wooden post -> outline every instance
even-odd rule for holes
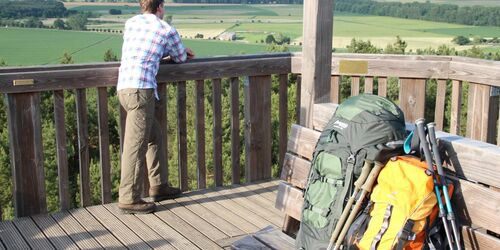
[[[246,183],[271,177],[271,88],[271,76],[252,76],[245,79],[244,83],[245,101],[245,141],[246,159],[245,163],[246,173]]]
[[[187,128],[186,105],[186,81],[182,81],[177,83],[177,115],[178,147],[178,157],[179,179],[180,189],[183,191],[187,191],[189,187],[188,186],[187,148]]]
[[[452,83],[452,98],[451,105],[450,126],[450,133],[452,134],[459,135],[460,133],[460,126],[461,126],[460,122],[462,99],[462,83],[461,81],[453,80]]]
[[[288,122],[288,98],[287,94],[288,90],[288,74],[283,74],[279,76],[279,146],[278,144],[279,150],[279,157],[278,166],[282,166],[287,149],[288,133],[287,134]]]
[[[315,103],[330,102],[330,95],[332,48],[333,12],[334,0],[309,0],[304,2],[303,27],[302,73],[302,81],[300,115],[300,124],[307,127],[312,128],[313,107]]]
[[[498,94],[496,89],[494,92],[492,87],[488,85],[470,83],[469,86],[467,122],[466,136],[472,139],[490,143],[495,143],[496,124],[498,119]]]
[[[338,104],[340,103],[340,92],[341,76],[337,76],[331,76],[331,85],[330,96],[331,102]]]
[[[197,169],[197,179],[198,189],[202,189],[206,188],[206,173],[205,150],[205,106],[204,102],[205,98],[204,91],[204,80],[196,80],[196,116],[195,120],[196,128],[196,147]]]
[[[425,93],[426,83],[425,79],[400,79],[399,105],[404,113],[406,122],[413,122],[419,118],[424,118],[425,104]]]
[[[223,186],[223,176],[222,153],[222,101],[221,96],[222,94],[221,79],[213,79],[212,84],[212,94],[213,118],[213,152],[214,170],[215,186]]]
[[[13,191],[15,215],[17,217],[29,216],[34,214],[45,213],[47,209],[46,200],[44,171],[43,160],[43,154],[42,133],[40,113],[40,103],[41,101],[39,93],[21,93],[19,94],[7,94],[9,139],[10,139],[10,152],[12,168],[13,184]]]
[[[58,175],[59,189],[59,202],[61,210],[66,210],[70,208],[69,181],[69,175],[67,151],[66,142],[67,137],[66,132],[64,99],[64,90],[57,90],[53,91],[54,97],[54,114],[55,132],[57,148]]]
[[[441,80],[437,80],[437,90],[436,97],[435,112],[435,116],[434,120],[436,123],[436,127],[437,129],[442,131],[444,127],[444,118],[445,108],[446,90],[447,80],[445,80],[439,79]]]
[[[98,111],[99,135],[100,162],[101,168],[101,203],[106,204],[112,202],[111,189],[111,180],[110,173],[111,167],[110,163],[109,140],[109,130],[108,126],[109,122],[108,115],[108,110],[107,87],[99,87],[98,90],[98,101],[97,105]]]
[[[230,94],[231,102],[230,106],[231,112],[231,155],[232,177],[232,184],[239,184],[240,182],[240,146],[240,126],[239,103],[239,92],[240,82],[238,77],[233,77],[235,78],[231,78],[230,82],[231,96]]]
[[[80,171],[80,202],[82,207],[91,206],[90,174],[90,168],[89,145],[88,116],[86,91],[87,89],[76,89],[76,106],[77,118],[78,140],[79,169]]]

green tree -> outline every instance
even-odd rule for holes
[[[2,58],[0,58],[0,67],[4,67],[8,65],[7,64],[6,61]]]
[[[113,50],[109,48],[109,49],[106,50],[104,54],[104,60],[105,62],[109,62],[118,61],[118,57],[117,56],[113,51]]]
[[[452,42],[458,45],[466,45],[470,43],[471,42],[469,38],[461,35],[457,36],[452,39]]]
[[[353,38],[350,43],[351,44],[347,45],[347,49],[349,53],[361,53],[374,54],[381,53],[383,49],[379,48],[378,48],[369,41],[357,40]]]
[[[169,14],[171,15],[165,15],[164,17],[164,21],[168,23],[168,24],[172,24],[173,19],[173,15]]]
[[[55,20],[53,24],[54,28],[59,29],[65,29],[65,25],[66,27],[65,22],[61,19],[59,18]]]
[[[276,41],[273,35],[272,34],[268,34],[270,35],[267,35],[265,39],[265,43],[268,44],[276,43]]]
[[[266,51],[269,52],[288,52],[289,50],[289,48],[285,45],[281,45],[273,43],[266,47]]]
[[[405,51],[407,47],[407,42],[403,40],[398,36],[397,35],[396,40],[393,44],[388,44],[385,49],[384,52],[384,53],[391,54],[405,54]]]
[[[88,20],[88,15],[86,14],[79,14],[68,17],[66,24],[69,28],[73,30],[85,30]]]
[[[73,64],[74,62],[72,56],[68,52],[64,52],[64,53],[60,60],[60,64]]]
[[[290,39],[291,41],[290,37],[285,35],[280,32],[278,33],[274,36],[275,43],[280,44],[278,45],[286,44],[290,44]]]

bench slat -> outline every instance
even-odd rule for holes
[[[282,170],[281,175],[281,179],[292,184],[294,186],[304,189],[306,185],[309,171],[311,165],[310,161],[308,161],[288,153],[285,156]]]
[[[463,228],[462,226],[462,235],[464,242],[465,248],[468,249],[500,249],[500,239],[494,237],[483,232],[478,231],[473,229],[469,227],[464,226]]]
[[[304,200],[303,201],[302,191],[284,182],[280,182],[278,189],[278,195],[277,193],[275,208],[296,219],[300,221],[302,207]]]
[[[320,104],[316,104],[314,105],[314,109],[313,126],[315,130],[322,131],[328,122],[332,117],[338,106],[338,104],[332,103],[324,103]]]
[[[468,224],[471,222],[476,226],[482,227],[497,233],[500,233],[500,224],[498,223],[500,220],[500,192],[484,187],[479,184],[475,184],[464,180],[459,180],[459,191],[455,197],[453,197],[453,203],[456,204],[455,211],[462,224]]]
[[[301,126],[300,125],[292,124],[290,136],[289,136],[287,145],[288,151],[311,160],[312,156],[315,146],[320,135],[320,132],[314,131]]]

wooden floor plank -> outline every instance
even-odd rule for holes
[[[76,209],[69,211],[72,215],[99,244],[106,249],[115,248],[113,249],[122,248],[126,247],[114,236],[98,221],[85,209]]]
[[[294,250],[295,248],[295,243],[294,239],[282,232],[280,228],[274,228],[274,229],[266,231],[267,232],[260,232],[254,235],[255,238],[267,246],[273,249],[286,250]]]
[[[19,231],[23,236],[26,240],[30,247],[34,249],[55,249],[51,243],[47,239],[45,235],[40,230],[30,217],[24,217],[20,218],[17,218],[12,221]]]
[[[253,185],[257,185],[267,189],[271,191],[276,195],[278,191],[278,187],[280,182],[280,180],[273,180],[271,181],[265,181],[261,182],[251,183]]]
[[[30,247],[29,246],[11,221],[3,221],[1,222],[0,223],[0,239],[3,243],[7,249],[27,249]]]
[[[199,249],[194,244],[181,234],[175,230],[170,226],[155,215],[150,217],[150,214],[142,215],[138,215],[135,216],[146,224],[157,233],[160,235],[178,250],[191,249]]]
[[[175,250],[175,248],[171,245],[153,230],[141,221],[140,219],[133,215],[122,214],[119,210],[116,203],[114,204],[107,204],[103,206],[129,228],[146,243],[153,249],[164,249]],[[154,216],[154,214],[150,214],[147,216]]]
[[[200,232],[167,208],[167,207],[159,205],[155,214],[157,216],[192,242],[201,249],[221,249],[220,247],[206,236]]]
[[[239,193],[232,189],[216,188],[217,192],[234,201],[242,205],[268,221],[273,224],[277,226],[282,226],[283,220],[279,218],[279,216],[263,207],[255,203],[247,197],[242,197],[237,195],[241,195],[244,193]]]
[[[201,205],[187,197],[181,197],[176,199],[177,203],[183,206],[195,214],[202,218],[213,226],[217,228],[221,231],[226,235],[230,237],[238,236],[246,233],[240,229]],[[226,238],[228,237],[223,237]]]
[[[262,250],[275,250],[265,245],[251,235],[248,236],[243,238],[232,244],[231,249],[236,250],[247,250],[251,249]]]
[[[100,245],[76,220],[72,216],[69,212],[59,212],[52,214],[52,217],[73,241],[82,249],[103,249]]]
[[[125,225],[108,211],[107,209],[102,206],[92,206],[86,208],[91,214],[129,249],[151,249],[148,245],[141,240],[136,234]]]
[[[50,215],[37,215],[32,217],[33,221],[35,222],[48,239],[53,245],[57,249],[80,249],[73,241],[64,231]]]
[[[262,192],[258,189],[257,188],[257,192],[254,191],[249,189],[248,186],[234,185],[234,188],[231,188],[231,191],[238,193],[235,195],[242,196],[238,194],[240,193],[244,194],[246,195],[242,195],[256,204],[261,205],[262,209],[266,209],[274,214],[280,218],[281,220],[285,218],[282,212],[274,208],[275,206],[275,201],[271,201],[263,197],[261,194],[257,193],[258,192]]]
[[[159,203],[169,210],[188,223],[197,230],[206,236],[211,240],[215,242],[216,241],[221,239],[228,238],[228,236],[196,214],[189,210],[185,207],[181,205],[174,200],[166,200]]]
[[[5,248],[0,238],[0,250],[5,250]]]
[[[246,218],[253,224],[259,228],[263,228],[269,225],[270,222],[261,217],[257,215],[252,211],[232,200],[219,193],[208,190],[201,190],[200,193],[206,197],[211,199],[228,209],[234,213],[239,215],[242,217]]]
[[[256,184],[252,184],[248,185],[241,185],[244,187],[256,193],[273,203],[273,205],[276,200],[276,193],[275,193],[269,188]],[[274,206],[275,205],[271,206],[274,207]]]
[[[256,226],[249,221],[244,217],[240,217],[239,215],[234,213],[230,210],[213,200],[203,195],[198,191],[195,191],[190,193],[187,197],[203,206],[204,208],[209,210],[214,213],[223,218],[227,221],[231,223],[246,233],[252,233],[258,231],[260,228]]]

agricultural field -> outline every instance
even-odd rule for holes
[[[404,3],[409,2],[429,2],[439,4],[452,4],[462,6],[471,6],[475,5],[488,6],[500,6],[500,1],[496,0],[376,0],[374,1],[383,2],[400,2]]]
[[[233,5],[167,4],[166,15],[171,15],[173,24],[177,29],[188,46],[193,48],[199,57],[256,53],[266,52],[265,38],[271,34],[275,36],[279,34],[290,38],[291,51],[299,51],[302,40],[302,5]],[[63,31],[36,29],[0,28],[0,59],[4,59],[8,65],[22,65],[55,64],[65,51],[71,54],[76,63],[93,62],[102,61],[104,52],[110,47],[119,57],[122,39],[118,31],[122,30],[127,19],[139,12],[139,5],[132,3],[74,3],[64,3],[68,9],[92,12],[101,16],[90,19],[87,29],[93,30],[112,30],[117,32],[112,33]],[[500,27],[483,27],[377,16],[366,16],[344,13],[335,13],[333,45],[337,51],[343,51],[353,38],[371,41],[375,45],[382,48],[391,43],[399,36],[407,42],[409,51],[431,47],[436,48],[443,44],[454,47],[458,50],[470,48],[457,46],[451,42],[454,37],[460,35],[472,38],[476,36],[488,38],[500,37]],[[237,41],[228,42],[213,39],[224,32],[235,32]],[[499,52],[499,46],[487,45],[480,47],[487,52]],[[108,15],[110,9],[122,9],[122,15]],[[43,21],[47,25],[53,24],[54,19]],[[203,39],[193,39],[198,35],[203,35]],[[461,2],[473,2],[465,0]]]
[[[9,66],[44,65],[51,64],[58,64],[64,52],[71,54],[75,63],[102,62],[105,51],[111,49],[120,57],[122,40],[121,35],[117,34],[96,33],[92,32],[64,31],[41,29],[0,28],[0,58],[6,61]],[[193,49],[198,57],[207,57],[219,55],[227,55],[250,54],[262,53],[266,51],[266,46],[261,44],[243,44],[235,42],[204,40],[184,39],[185,45]],[[300,50],[297,48],[291,48],[295,50]]]

